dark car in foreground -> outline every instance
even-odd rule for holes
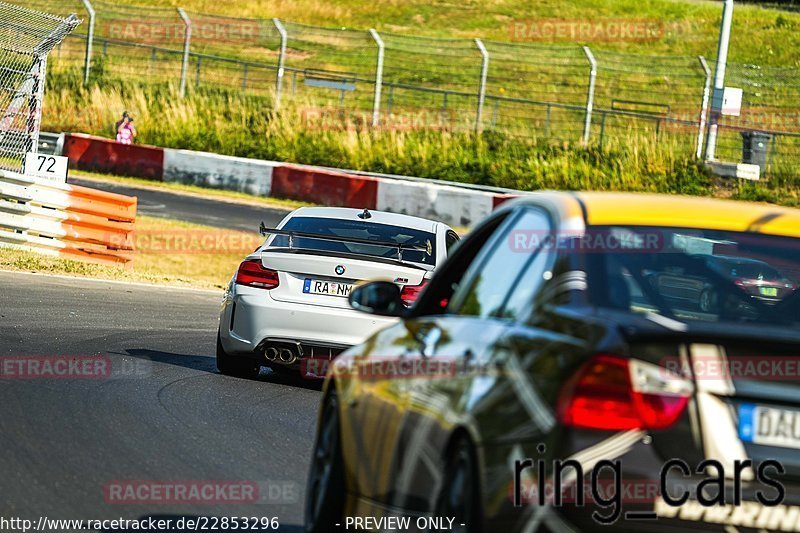
[[[402,319],[341,355],[327,374],[307,492],[306,531],[352,530],[357,521],[370,530],[432,531],[444,527],[458,531],[615,530],[646,531],[799,529],[800,506],[800,298],[794,289],[768,305],[712,264],[718,255],[773,264],[795,288],[800,278],[800,211],[775,207],[696,198],[600,193],[538,193],[505,204],[463,239],[410,310],[403,307],[396,285],[376,281],[354,288],[350,304],[363,311]],[[701,281],[716,293],[714,308],[699,309],[695,302],[670,297],[652,277],[667,276]],[[724,243],[724,251],[708,244]]]

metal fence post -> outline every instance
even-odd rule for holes
[[[276,78],[276,91],[274,107],[276,111],[279,109],[281,102],[281,98],[282,82],[284,74],[284,66],[288,35],[283,25],[278,18],[273,18],[272,21],[279,34],[281,39],[277,73]]]
[[[584,130],[583,133],[583,141],[584,145],[588,145],[590,137],[596,81],[597,71],[597,63],[593,54],[588,46],[584,46],[583,50],[591,66],[588,91],[586,104]],[[605,114],[603,118],[605,119]]]
[[[375,29],[370,29],[369,32],[378,47],[377,65],[376,67],[374,96],[372,122],[372,127],[377,127],[379,124],[379,119],[383,71],[385,47],[384,42]]]
[[[201,69],[202,61],[202,57],[201,55],[197,55],[196,62],[195,71],[196,69],[195,76],[195,87],[198,88],[200,87]]]
[[[714,80],[714,92],[713,92],[708,134],[706,144],[706,160],[712,160],[716,159],[716,147],[718,128],[718,120],[721,115],[722,105],[722,94],[724,90],[724,86],[728,52],[732,22],[734,4],[733,0],[725,0],[721,25],[718,48],[718,52]]]
[[[601,111],[601,121],[600,140],[599,145],[602,150],[602,148],[604,143],[605,131],[607,113],[605,111]]]
[[[697,160],[702,158],[704,134],[706,126],[708,107],[711,85],[711,71],[704,56],[697,56],[705,75],[705,80],[704,89],[699,121],[696,151]]]
[[[27,143],[29,145],[24,147],[24,152],[38,152],[38,142],[41,123],[47,60],[47,53],[40,53],[34,60],[30,73],[32,77],[33,83],[28,101],[28,112],[29,114],[26,126],[28,136]],[[23,157],[23,162],[22,171],[25,172],[25,161]]]
[[[546,106],[546,114],[545,133],[545,137],[550,137],[551,121],[551,110],[552,106],[549,102]]]
[[[95,23],[95,11],[89,0],[82,0],[84,6],[89,16],[89,22],[87,32],[87,39],[85,51],[84,74],[84,85],[88,85],[91,65],[93,40]]]
[[[477,110],[476,117],[475,132],[478,133],[482,130],[482,117],[485,98],[489,61],[489,54],[481,39],[476,38],[475,43],[482,56],[482,60],[479,89]]]
[[[180,96],[182,99],[185,95],[188,67],[192,27],[191,26],[191,21],[184,9],[179,7],[177,10],[185,26],[184,45],[182,62],[180,86]]]

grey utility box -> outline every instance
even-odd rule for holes
[[[769,143],[773,136],[765,132],[752,131],[741,132],[743,142],[742,153],[742,163],[759,165],[762,175],[767,169],[767,160]]]

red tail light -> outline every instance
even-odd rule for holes
[[[417,298],[419,294],[424,288],[428,282],[427,280],[423,280],[421,284],[415,286],[407,285],[402,288],[401,293],[401,298],[406,306],[411,306]]]
[[[246,260],[241,263],[237,272],[235,282],[241,285],[268,290],[273,289],[279,286],[278,272],[267,268],[263,267],[260,260]]]
[[[691,382],[669,372],[665,368],[636,360],[631,360],[612,355],[598,354],[582,367],[576,376],[561,392],[558,409],[561,420],[564,424],[578,427],[609,430],[650,429],[658,430],[667,428],[676,422],[685,409],[692,391]]]

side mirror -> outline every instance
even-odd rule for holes
[[[401,293],[400,289],[396,284],[386,281],[374,281],[355,287],[351,292],[348,299],[351,307],[356,310],[367,313],[381,316],[400,317],[405,313],[406,308],[401,298]]]

